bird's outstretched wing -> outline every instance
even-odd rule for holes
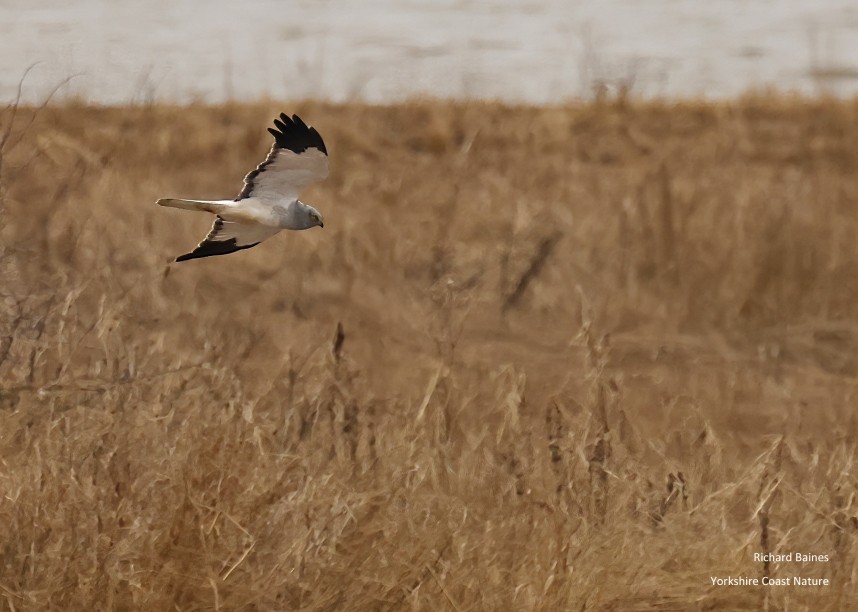
[[[326,178],[328,174],[328,160],[326,147],[319,133],[313,127],[306,125],[296,114],[289,118],[285,113],[273,121],[277,129],[267,128],[274,137],[275,142],[265,160],[245,177],[243,187],[236,200],[252,197],[263,199],[291,200],[296,199],[303,188],[312,183]]]
[[[218,255],[223,255],[250,248],[279,232],[279,228],[255,224],[246,224],[227,221],[218,216],[211,230],[204,240],[191,252],[175,258],[177,262]]]

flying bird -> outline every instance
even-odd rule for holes
[[[301,230],[324,225],[321,213],[313,207],[298,199],[301,190],[312,183],[326,178],[328,174],[328,159],[326,147],[318,132],[295,115],[282,114],[274,122],[276,129],[268,128],[275,141],[266,159],[244,178],[244,186],[234,200],[215,200],[159,199],[157,205],[196,211],[205,211],[216,215],[213,227],[204,240],[192,252],[176,257],[177,263],[192,259],[228,254],[253,247],[284,229]]]

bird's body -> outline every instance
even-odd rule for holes
[[[226,221],[247,224],[257,224],[278,229],[303,230],[319,225],[311,219],[310,212],[314,213],[321,218],[316,209],[296,199],[287,202],[277,201],[270,201],[252,197],[241,200],[207,200],[163,199],[158,201],[158,205],[189,210],[209,212],[217,215]]]
[[[324,225],[320,212],[298,199],[300,189],[327,176],[327,153],[324,143],[316,130],[305,124],[295,114],[291,119],[283,113],[274,123],[278,130],[268,129],[276,139],[267,158],[254,170],[246,176],[242,190],[234,200],[194,200],[169,198],[157,200],[158,205],[188,210],[209,212],[218,216],[208,236],[194,251],[178,257],[176,261],[227,254],[252,247],[282,230],[301,230]]]

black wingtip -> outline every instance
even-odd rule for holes
[[[238,246],[235,238],[224,241],[203,241],[194,251],[178,256],[174,261],[181,262],[193,259],[230,254],[242,250],[251,248],[259,244],[259,242],[251,244]]]
[[[292,151],[298,155],[310,148],[317,148],[327,156],[327,152],[324,142],[318,132],[313,128],[309,126],[296,114],[291,117],[282,112],[279,118],[275,118],[273,122],[277,129],[268,128],[269,132],[273,135],[277,146]]]

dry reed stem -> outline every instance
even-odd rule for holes
[[[519,303],[526,291],[528,287],[541,272],[557,243],[561,237],[561,233],[556,233],[542,239],[539,244],[527,267],[521,275],[510,293],[504,300],[502,310],[505,312]]]

